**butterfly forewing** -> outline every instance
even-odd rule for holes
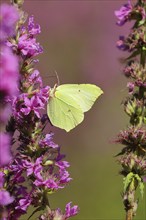
[[[61,94],[64,100],[64,98],[70,100],[74,100],[81,108],[83,112],[85,112],[89,110],[92,106],[96,100],[103,92],[100,88],[95,85],[89,84],[66,84],[58,86],[56,90],[56,95],[58,92],[60,96]]]

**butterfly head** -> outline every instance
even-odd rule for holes
[[[54,97],[55,96],[55,92],[58,85],[56,83],[53,88],[50,89],[50,97]]]

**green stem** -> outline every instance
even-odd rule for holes
[[[132,209],[129,209],[126,214],[126,220],[132,220],[133,218],[133,214],[131,213],[133,213]]]

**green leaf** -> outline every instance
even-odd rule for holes
[[[132,182],[134,175],[131,171],[124,179],[123,184],[124,182],[124,193],[126,191],[130,183]]]
[[[136,51],[135,51],[128,57],[125,59],[127,60],[131,59],[135,57],[140,54],[140,51],[138,50]]]
[[[42,206],[40,207],[39,207],[32,212],[32,213],[27,220],[30,220],[31,218],[36,212],[44,210],[45,208],[46,207]]]
[[[144,184],[141,177],[137,174],[135,176],[136,180],[137,178],[139,188],[140,190],[141,195],[143,198],[144,192]]]
[[[134,175],[134,177],[138,180],[136,181],[141,182],[141,177],[137,174]]]
[[[139,187],[142,198],[143,198],[144,192],[144,184],[141,180],[141,182],[139,182]]]
[[[140,20],[138,24],[138,26],[140,26],[144,24],[145,22],[145,20]]]

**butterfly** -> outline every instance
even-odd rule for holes
[[[56,84],[50,91],[50,97],[48,101],[47,108],[47,114],[52,124],[53,125],[60,128],[65,130],[68,132],[82,122],[84,118],[84,113],[88,111],[93,105],[96,100],[103,92],[98,86],[91,84],[63,84],[58,86]]]

